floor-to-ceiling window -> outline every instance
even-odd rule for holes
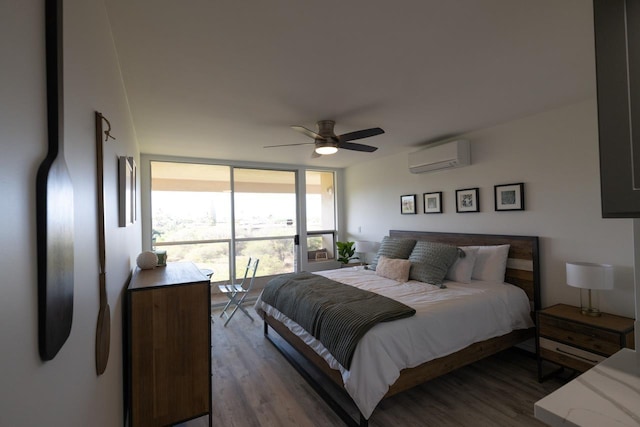
[[[154,249],[167,250],[167,261],[192,261],[200,267],[213,270],[217,280],[228,280],[231,273],[230,263],[232,231],[231,200],[231,169],[227,166],[157,161],[151,161],[151,236]]]
[[[332,171],[307,171],[305,194],[297,197],[297,171],[239,167],[223,165],[150,160],[150,215],[152,247],[157,250],[166,250],[168,261],[192,261],[200,267],[215,271],[214,281],[224,281],[243,273],[248,257],[260,257],[258,277],[296,271],[296,250],[295,238],[300,232],[297,215],[302,198],[307,205],[306,227],[311,233],[320,232],[306,241],[314,247],[318,245],[328,249],[328,259],[333,258],[335,226],[334,179]]]
[[[307,170],[305,174],[306,212],[307,245],[308,253],[308,262],[311,263],[328,259],[335,259],[335,255],[334,251],[335,245],[336,227],[335,194],[335,179],[333,171]]]

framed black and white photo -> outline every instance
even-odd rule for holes
[[[128,157],[129,164],[132,170],[131,175],[131,206],[130,219],[131,223],[135,223],[137,220],[137,166],[134,157]]]
[[[524,183],[514,183],[512,184],[494,185],[495,193],[495,211],[508,211],[523,210],[525,209],[524,200]]]
[[[119,178],[119,227],[127,227],[135,222],[135,217],[136,177],[135,163],[132,157],[122,156],[118,158]]]
[[[473,212],[479,212],[479,202],[478,198],[479,192],[479,188],[471,188],[469,189],[464,189],[456,190],[456,212],[460,213]]]
[[[424,214],[438,213],[443,213],[442,206],[442,192],[432,192],[423,194],[424,200]]]
[[[416,196],[417,195],[414,194],[410,195],[402,195],[401,198],[401,214],[416,214]]]

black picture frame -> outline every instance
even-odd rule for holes
[[[118,178],[119,184],[119,227],[126,227],[133,224],[135,220],[136,176],[136,166],[132,157],[120,156],[118,159],[118,166],[119,174]]]
[[[443,212],[442,203],[442,192],[431,192],[427,193],[423,193],[423,214],[439,214]]]
[[[131,175],[131,213],[130,217],[131,223],[135,223],[137,220],[137,173],[138,175],[137,169],[137,165],[133,157],[128,157],[129,162],[132,170]]]
[[[416,207],[416,194],[411,194],[409,195],[404,195],[400,196],[401,198],[401,214],[417,214]]]
[[[525,210],[524,187],[524,183],[512,183],[510,184],[502,184],[494,186],[494,203],[495,211],[520,211]]]
[[[479,187],[463,189],[456,190],[456,213],[466,213],[479,212]]]

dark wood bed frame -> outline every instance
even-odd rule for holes
[[[538,237],[523,236],[474,234],[390,230],[389,237],[406,238],[451,244],[458,246],[493,245],[510,244],[505,281],[523,289],[529,297],[532,310],[532,317],[535,321],[535,311],[540,310],[540,273],[538,247]],[[453,354],[430,361],[416,367],[402,370],[398,379],[389,389],[384,397],[388,397],[513,346],[535,336],[535,327],[524,330],[517,330],[502,336],[475,343]],[[285,326],[272,317],[264,314],[264,335],[289,361],[316,391],[349,426],[368,426],[368,420],[359,412],[359,420],[354,419],[350,414],[338,401],[335,396],[318,382],[293,356],[268,334],[269,326],[345,393],[340,372],[330,368],[326,362]]]

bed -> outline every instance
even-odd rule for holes
[[[459,247],[496,247],[508,245],[508,252],[503,282],[491,280],[473,280],[469,282],[445,281],[443,288],[411,280],[400,285],[391,279],[381,278],[375,272],[355,267],[315,273],[321,276],[388,296],[417,309],[415,316],[378,324],[365,333],[353,354],[353,360],[348,369],[338,362],[324,346],[295,322],[259,298],[256,308],[264,320],[264,334],[306,379],[348,425],[366,426],[378,403],[383,399],[534,337],[533,313],[540,308],[538,245],[538,237],[404,231],[390,230],[389,239],[407,239],[447,244]],[[270,329],[274,331],[338,387],[345,391],[358,413],[355,418],[325,386],[320,385],[270,334]],[[493,316],[497,318],[485,329],[479,319]],[[455,338],[445,340],[443,333]],[[404,345],[402,339],[411,344]]]

